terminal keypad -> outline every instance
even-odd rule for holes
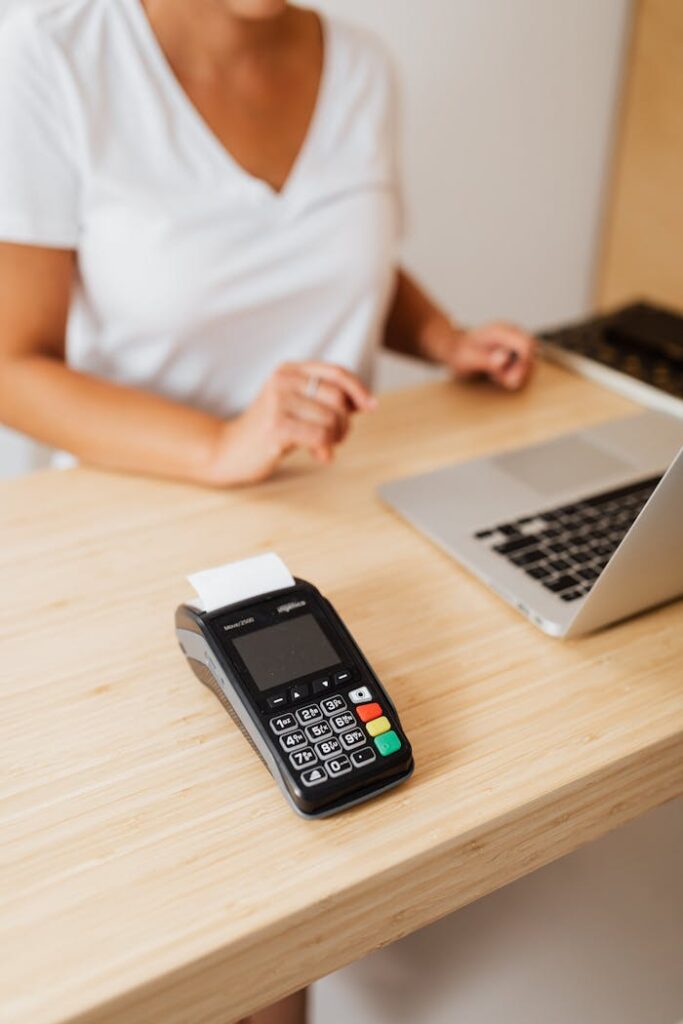
[[[370,686],[359,686],[349,692],[335,694],[307,704],[292,713],[281,713],[270,718],[270,727],[289,756],[289,760],[304,787],[310,787],[366,768],[400,750],[402,742],[392,723],[392,713],[375,699]]]

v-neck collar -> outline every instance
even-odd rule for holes
[[[323,56],[321,73],[314,108],[303,140],[282,187],[278,190],[267,181],[251,173],[237,159],[217,135],[195,105],[178,78],[168,60],[150,22],[141,0],[127,0],[129,6],[133,8],[133,14],[147,51],[157,68],[172,99],[182,110],[183,116],[187,118],[207,146],[222,163],[227,166],[253,188],[257,188],[274,200],[284,200],[291,192],[301,174],[320,129],[329,93],[333,58],[333,34],[330,20],[323,13],[318,13],[321,25],[323,40]]]

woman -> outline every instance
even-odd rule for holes
[[[521,387],[530,372],[534,341],[520,330],[499,323],[470,331],[456,326],[396,264],[399,211],[393,87],[387,59],[376,42],[357,30],[278,0],[53,0],[37,12],[27,3],[7,21],[0,34],[0,419],[12,427],[92,464],[224,487],[262,481],[292,449],[305,448],[320,462],[328,462],[348,431],[352,417],[375,406],[369,387],[374,354],[379,343],[447,366],[460,377],[483,373],[507,389]],[[261,1020],[301,1021],[305,997],[298,995],[261,1015]]]
[[[455,325],[394,262],[399,221],[393,90],[387,59],[375,41],[355,29],[277,0],[54,0],[37,14],[25,3],[0,32],[0,419],[10,426],[93,464],[227,487],[265,479],[290,450],[302,447],[325,463],[346,435],[352,416],[375,405],[368,388],[378,343],[449,366],[459,377],[482,372],[511,390],[525,382],[532,362],[533,341],[524,332],[498,324],[467,332]]]

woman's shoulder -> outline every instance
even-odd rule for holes
[[[78,44],[86,36],[91,34],[94,25],[102,22],[108,11],[112,12],[116,5],[103,0],[15,0],[6,14],[0,21],[0,45],[7,52],[12,49],[18,58],[43,56],[47,50],[60,51],[72,54],[78,53]]]
[[[336,16],[324,15],[323,22],[328,34],[333,40],[336,48],[350,69],[370,76],[380,82],[390,81],[393,76],[393,62],[390,52],[381,37],[368,28]]]

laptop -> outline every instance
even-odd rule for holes
[[[544,356],[642,405],[683,418],[683,314],[643,301],[624,306],[606,314],[592,316],[573,323],[541,332]]]
[[[378,494],[384,502],[483,581],[549,635],[571,637],[590,632],[683,594],[683,420],[655,411],[649,411],[555,438],[546,442],[456,464],[382,485]]]

